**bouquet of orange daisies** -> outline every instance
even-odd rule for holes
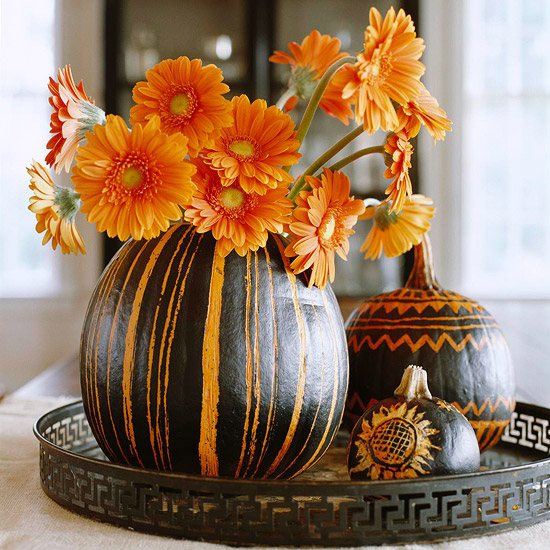
[[[452,126],[444,111],[420,81],[425,69],[420,60],[424,46],[409,15],[391,8],[384,18],[372,7],[362,51],[355,56],[341,51],[339,39],[313,31],[300,43],[290,42],[289,52],[275,51],[269,61],[291,66],[288,88],[276,105],[269,106],[263,99],[250,100],[245,94],[227,101],[228,88],[218,67],[185,57],[164,60],[147,72],[145,81],[135,84],[129,125],[119,116],[104,113],[85,92],[82,82],[75,84],[69,65],[59,70],[57,80],[50,78],[51,132],[46,163],[57,172],[70,171],[73,189],[56,186],[47,168],[35,161],[29,169],[32,194],[29,209],[37,215],[37,231],[45,233],[43,241],[68,253],[85,253],[85,246],[74,220],[80,210],[99,231],[120,239],[154,239],[174,222],[182,219],[194,225],[199,233],[211,232],[217,243],[216,251],[224,256],[234,251],[241,256],[266,245],[269,232],[285,235],[289,239],[285,252],[295,273],[309,272],[309,284],[323,287],[335,277],[335,253],[345,260],[349,251],[349,239],[358,220],[370,219],[373,226],[361,249],[367,258],[401,255],[417,243],[429,228],[434,211],[431,199],[413,194],[409,171],[413,149],[411,141],[424,125],[435,140],[443,139]],[[291,173],[301,156],[299,151],[318,107],[347,126],[352,119],[357,125],[299,174]],[[350,193],[350,181],[342,169],[364,155],[382,153],[387,167],[384,176],[390,180],[384,201],[355,199]],[[381,145],[356,151],[331,164],[332,159],[364,131],[371,135],[380,129],[388,134]],[[288,113],[301,101],[309,102],[297,128]]]

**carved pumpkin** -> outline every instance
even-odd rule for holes
[[[345,324],[350,358],[350,381],[345,418],[350,430],[362,414],[372,403],[389,395],[400,381],[402,364],[425,364],[433,393],[456,406],[468,419],[476,432],[481,450],[489,448],[499,440],[510,419],[515,406],[514,395],[514,372],[505,338],[495,320],[478,302],[441,288],[435,277],[429,241],[425,238],[414,250],[415,258],[413,268],[405,287],[366,299],[351,315]]]
[[[266,247],[241,258],[235,252],[224,258],[215,252],[216,242],[210,234],[201,235],[188,225],[178,224],[156,239],[126,243],[105,270],[91,299],[83,329],[80,358],[82,391],[85,409],[93,432],[105,454],[113,461],[151,468],[205,475],[244,478],[290,478],[307,469],[323,455],[338,429],[344,409],[348,373],[347,350],[341,315],[332,290],[310,289],[287,269],[283,242],[276,236],[270,237]]]
[[[394,393],[395,397],[385,399],[373,405],[362,415],[352,432],[348,449],[348,469],[351,478],[365,480],[413,478],[428,475],[449,475],[477,472],[480,466],[480,452],[475,433],[468,421],[454,406],[439,398],[433,398],[428,388],[426,371],[420,367],[412,365],[405,369],[401,383]]]

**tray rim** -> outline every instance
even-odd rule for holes
[[[432,475],[415,478],[394,480],[359,481],[325,480],[320,481],[310,480],[301,481],[297,478],[290,480],[268,479],[241,479],[225,477],[211,477],[137,467],[93,458],[63,448],[51,442],[42,435],[41,428],[51,415],[59,415],[62,411],[81,407],[84,413],[82,398],[55,408],[40,416],[33,425],[33,433],[40,443],[55,454],[62,455],[67,455],[85,464],[93,464],[103,469],[113,470],[118,473],[130,474],[134,473],[143,476],[160,477],[172,481],[176,480],[195,484],[200,483],[226,484],[231,487],[246,487],[259,486],[264,490],[276,488],[305,488],[340,487],[344,491],[355,493],[354,488],[359,488],[359,493],[370,487],[380,489],[386,486],[396,487],[396,485],[413,488],[427,484],[434,485],[444,484],[450,480],[485,478],[495,474],[526,472],[530,469],[534,469],[543,464],[550,464],[550,455],[536,460],[512,466],[484,470],[472,473],[438,476]],[[521,402],[516,402],[516,409],[520,409],[521,413],[544,414],[550,418],[550,409],[537,405]]]

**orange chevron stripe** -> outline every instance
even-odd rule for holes
[[[419,322],[448,321],[479,320],[486,320],[494,322],[494,318],[490,315],[483,315],[476,314],[472,315],[448,316],[439,316],[435,317],[425,316],[401,317],[394,319],[383,317],[366,317],[357,319],[349,329],[357,329],[361,323],[366,327],[371,323],[389,323],[396,324],[408,322]]]
[[[482,421],[470,420],[470,423],[475,431],[479,446],[482,451],[495,445],[501,438],[504,431],[510,422],[509,418],[508,420],[500,420]]]
[[[498,396],[494,402],[488,397],[479,407],[475,402],[471,401],[466,405],[462,406],[456,402],[452,403],[465,415],[471,412],[476,416],[481,416],[485,411],[488,408],[491,413],[495,413],[500,406],[504,406],[505,410],[514,411],[516,402],[513,397]]]
[[[375,340],[369,335],[360,338],[352,334],[348,340],[348,346],[357,354],[366,342],[370,350],[375,350],[385,343],[392,352],[403,345],[407,345],[413,353],[427,345],[435,352],[439,352],[446,342],[457,352],[462,351],[468,343],[473,346],[476,350],[480,350],[487,346],[496,342],[500,342],[504,340],[502,333],[495,332],[489,336],[483,335],[477,342],[471,334],[468,334],[458,342],[455,342],[447,332],[443,333],[434,341],[430,335],[425,334],[421,336],[415,341],[407,334],[403,335],[394,342],[388,334],[384,334]]]
[[[439,324],[425,325],[400,324],[396,325],[380,324],[379,325],[373,324],[368,324],[364,326],[356,327],[349,327],[348,332],[356,330],[361,331],[366,328],[370,330],[399,330],[403,329],[416,330],[433,330],[456,331],[469,330],[479,328],[499,328],[498,324],[478,323],[480,324],[458,325],[437,325]]]

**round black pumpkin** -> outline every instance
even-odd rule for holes
[[[352,479],[367,480],[413,478],[428,475],[451,475],[477,472],[480,466],[480,453],[475,432],[465,416],[452,405],[441,399],[432,397],[427,384],[426,371],[420,367],[412,365],[406,368],[401,383],[395,391],[395,397],[385,399],[373,405],[361,416],[352,432],[348,449],[348,470]]]
[[[350,381],[345,415],[346,425],[351,429],[365,410],[373,403],[391,394],[401,378],[400,364],[425,364],[433,393],[452,403],[468,418],[475,430],[481,450],[492,447],[500,438],[510,419],[515,406],[515,394],[514,372],[507,344],[501,330],[494,319],[485,308],[475,301],[454,292],[442,289],[435,276],[429,240],[425,236],[423,241],[414,248],[414,266],[405,287],[366,299],[345,322],[350,360]]]
[[[233,252],[224,258],[215,252],[216,242],[210,234],[199,234],[190,225],[178,224],[151,241],[130,241],[123,246],[101,276],[90,303],[83,328],[80,357],[82,391],[85,410],[93,432],[101,448],[111,460],[137,466],[205,475],[244,478],[292,478],[316,462],[326,451],[338,429],[343,414],[348,378],[347,348],[341,315],[332,289],[308,288],[302,279],[291,274],[284,253],[284,243],[276,236],[270,236],[266,247],[242,257]]]

